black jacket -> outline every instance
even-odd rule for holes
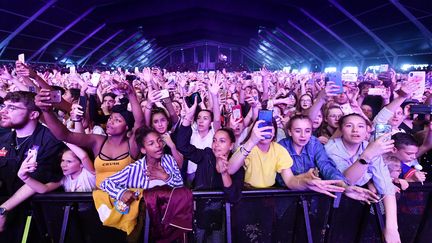
[[[195,178],[193,186],[195,190],[223,190],[227,201],[230,202],[237,202],[240,198],[242,188],[244,180],[244,171],[242,167],[236,174],[232,176],[233,184],[229,187],[224,187],[221,176],[216,169],[216,158],[211,148],[199,149],[189,143],[192,135],[192,130],[190,126],[186,127],[179,125],[176,140],[176,146],[178,151],[183,154],[185,163],[183,163],[182,169],[187,169],[187,159],[197,164],[197,169],[195,174]]]

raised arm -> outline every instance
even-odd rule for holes
[[[212,76],[213,77],[209,79],[208,90],[211,97],[212,102],[213,120],[213,127],[215,131],[221,128],[221,118],[220,103],[218,95],[220,89],[222,84],[221,75],[223,74],[218,74],[216,77]]]
[[[36,159],[32,160],[33,155],[30,155],[23,161],[17,175],[20,179],[34,191],[38,193],[43,194],[51,191],[56,189],[61,186],[61,182],[50,182],[45,184],[38,181],[29,176],[29,173],[33,172],[36,170],[37,164]]]
[[[323,89],[319,92],[318,96],[312,106],[306,111],[308,113],[306,114],[313,122],[320,113],[321,112],[319,112],[324,104],[326,103],[329,97],[336,96],[336,92],[340,89],[339,86],[335,85],[333,81],[329,81],[324,89]]]
[[[366,148],[360,156],[361,157],[346,169],[342,172],[350,185],[355,185],[364,175],[368,169],[370,163],[374,163],[375,158],[389,152],[393,150],[394,144],[394,140],[386,140],[392,135],[389,133],[382,136],[376,140],[368,144]],[[360,162],[360,159],[364,160],[369,164],[364,164]]]
[[[53,134],[57,139],[63,141],[87,148],[92,150],[94,154],[98,154],[98,150],[104,139],[104,137],[99,135],[90,135],[70,132],[64,125],[60,122],[52,111],[52,103],[47,103],[50,99],[50,91],[46,89],[42,89],[35,98],[35,102],[37,106],[41,109],[47,126]]]

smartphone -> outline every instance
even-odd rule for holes
[[[336,84],[335,85],[339,86],[339,91],[335,92],[335,94],[339,94],[343,93],[343,89],[342,76],[340,72],[333,72],[328,74],[328,81],[332,81]]]
[[[348,115],[354,113],[350,104],[342,104],[344,105],[340,105],[340,107],[344,115]]]
[[[18,57],[18,61],[22,62],[20,63],[25,63],[25,54],[23,53],[21,54],[19,54]]]
[[[258,116],[258,120],[261,120],[266,121],[258,126],[259,127],[268,127],[266,126],[272,127],[273,111],[271,110],[260,110]],[[272,137],[267,135],[266,134],[265,139],[269,139]],[[264,130],[267,131],[272,131],[270,130]]]
[[[235,121],[241,121],[243,118],[241,110],[241,105],[235,105],[233,106],[232,107],[232,111],[233,117]]]
[[[412,99],[421,100],[422,100],[424,92],[425,92],[426,80],[426,73],[423,71],[413,71],[408,74],[408,82],[415,82],[419,83],[420,86],[418,90],[417,88],[416,90],[412,96]]]
[[[387,72],[389,68],[389,65],[387,64],[382,64],[383,65],[380,65],[379,70],[380,74],[382,72]]]
[[[37,157],[39,146],[35,145],[33,145],[32,148],[29,149],[27,153],[27,157],[32,156],[31,160],[29,161],[34,162],[38,161],[37,160]]]
[[[375,130],[374,135],[375,140],[382,136],[383,135],[387,133],[389,133],[393,130],[392,129],[391,125],[385,124],[378,124],[375,126]]]
[[[163,89],[161,90],[160,91],[161,95],[161,99],[169,98],[169,93],[167,89]]]
[[[202,101],[201,97],[200,96],[199,92],[196,92],[191,95],[187,97],[186,98],[186,102],[188,106],[188,107],[192,107],[194,103],[195,97],[197,97],[197,104],[201,103]]]
[[[94,73],[91,75],[91,79],[90,81],[92,85],[92,86],[97,87],[99,83],[100,79],[100,76],[102,76],[98,73]]]
[[[132,85],[133,81],[136,80],[136,75],[132,75],[128,74],[128,76],[127,74],[125,78],[129,84]]]
[[[62,98],[61,93],[61,91],[59,90],[52,90],[54,91],[50,91],[50,100],[46,102],[55,103],[60,103]]]
[[[85,115],[85,113],[87,105],[87,96],[80,96],[79,100],[79,104],[82,108],[83,114],[84,117]]]
[[[386,90],[383,88],[369,88],[368,93],[368,95],[375,95],[380,96],[385,94]]]
[[[71,74],[75,74],[76,72],[76,68],[73,64],[73,66],[70,66],[69,69],[69,73]]]
[[[432,105],[428,105],[420,104],[418,105],[411,105],[410,108],[410,114],[432,114]]]
[[[137,67],[134,68],[134,73],[139,73],[139,68]]]

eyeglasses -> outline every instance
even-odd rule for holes
[[[9,105],[1,104],[0,106],[0,110],[6,109],[9,113],[10,112],[21,109],[21,110],[25,110],[28,108],[15,106],[13,105]]]

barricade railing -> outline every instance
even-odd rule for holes
[[[193,191],[194,202],[218,201],[226,207],[223,217],[223,234],[225,241],[229,243],[247,239],[253,240],[261,237],[269,242],[275,241],[284,242],[383,242],[381,237],[384,224],[384,217],[381,204],[372,204],[372,208],[366,204],[355,201],[339,194],[337,200],[312,191],[299,191],[276,188],[259,190],[249,190],[243,191],[241,201],[235,205],[223,202],[223,191]],[[55,242],[71,242],[77,231],[76,227],[71,227],[71,223],[76,226],[85,224],[94,225],[98,220],[91,193],[51,193],[42,195],[35,195],[31,200],[33,211],[32,215],[41,237],[46,241]],[[426,242],[432,234],[432,184],[412,183],[408,190],[402,192],[398,197],[398,211],[399,231],[403,242]],[[150,219],[146,217],[145,228],[142,238],[142,242],[149,242],[149,233]],[[258,218],[258,226],[248,233],[252,222],[244,219],[249,217]],[[84,219],[72,216],[77,212],[84,214]],[[90,241],[91,237],[81,232],[82,237]],[[97,235],[98,241],[102,241],[105,235]],[[240,228],[245,221],[247,227]],[[271,227],[267,231],[263,230],[267,226]],[[265,219],[260,223],[261,216]],[[112,243],[114,238],[108,238]]]

